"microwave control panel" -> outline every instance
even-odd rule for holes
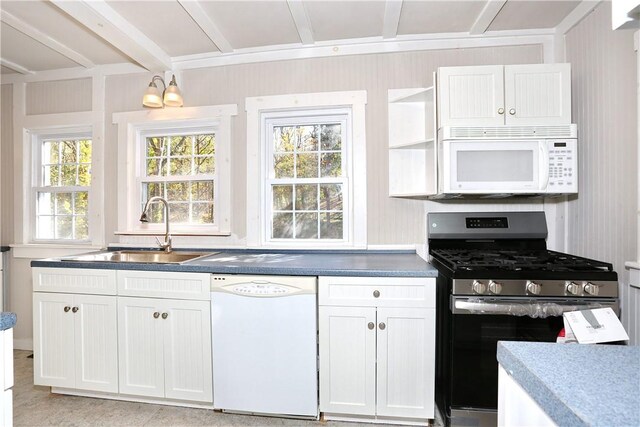
[[[549,169],[549,178],[547,190],[548,193],[556,193],[577,192],[577,154],[576,139],[570,140],[552,140],[548,141]]]

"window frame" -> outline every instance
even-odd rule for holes
[[[325,92],[253,97],[246,98],[247,126],[247,246],[259,248],[290,249],[366,249],[367,243],[366,137],[365,118],[365,108],[367,101],[367,91],[355,91]],[[349,188],[343,189],[343,193],[349,201],[349,209],[343,208],[343,223],[348,227],[344,232],[344,241],[322,241],[322,239],[284,239],[277,241],[267,239],[267,220],[266,205],[269,199],[264,182],[267,176],[267,145],[265,141],[266,130],[264,118],[274,114],[296,115],[311,111],[325,111],[345,109],[351,111],[351,129],[347,130],[350,135],[351,146],[347,151],[347,166],[345,170]]]
[[[261,117],[263,129],[262,134],[265,149],[264,166],[266,172],[263,190],[264,194],[262,240],[268,244],[285,244],[294,240],[298,244],[305,244],[314,245],[318,243],[342,245],[349,242],[349,234],[351,219],[346,213],[351,211],[351,203],[349,169],[351,158],[352,145],[350,132],[352,119],[350,108],[327,108],[325,109],[310,109],[289,111],[267,112],[263,113]],[[323,183],[336,184],[342,184],[343,210],[343,231],[341,239],[327,239],[315,238],[311,239],[295,238],[276,238],[272,237],[273,227],[273,200],[271,188],[274,185],[290,185],[319,184]],[[340,123],[342,127],[341,169],[343,174],[339,177],[295,178],[275,178],[274,158],[273,127],[286,125],[297,126],[323,124]],[[295,191],[292,196],[295,201]],[[318,147],[318,153],[322,152]],[[317,212],[320,213],[319,205]]]
[[[52,244],[87,245],[92,243],[95,239],[99,225],[95,212],[96,208],[95,193],[96,181],[94,172],[95,164],[95,143],[91,126],[67,128],[45,129],[31,132],[31,179],[29,193],[29,242],[33,244]],[[37,219],[38,213],[37,196],[38,192],[59,193],[84,191],[86,190],[88,194],[87,218],[88,234],[86,239],[55,239],[37,237]],[[77,140],[80,139],[90,139],[92,152],[91,163],[91,184],[87,186],[44,186],[42,170],[42,144],[49,140]]]

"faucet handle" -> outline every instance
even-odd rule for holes
[[[157,236],[154,236],[157,243],[160,248],[164,249],[164,245],[159,239]]]

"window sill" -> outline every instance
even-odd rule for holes
[[[180,230],[176,231],[171,231],[170,234],[172,236],[231,236],[231,232],[211,231],[199,231]],[[141,230],[119,231],[114,232],[115,235],[132,236],[160,236],[165,234],[165,231],[159,229],[157,230]]]
[[[12,248],[12,254],[14,258],[46,258],[70,255],[99,250],[103,248],[102,247],[85,244],[72,245],[70,244],[14,244],[9,246]]]

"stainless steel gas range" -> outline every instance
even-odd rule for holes
[[[611,307],[618,313],[618,281],[611,264],[548,250],[546,246],[547,228],[544,212],[509,212],[505,213],[428,213],[428,240],[431,262],[439,271],[437,286],[437,314],[436,399],[446,425],[460,425],[471,426],[496,425],[498,375],[496,349],[498,341],[537,341],[554,342],[563,328],[562,313],[586,308]]]

